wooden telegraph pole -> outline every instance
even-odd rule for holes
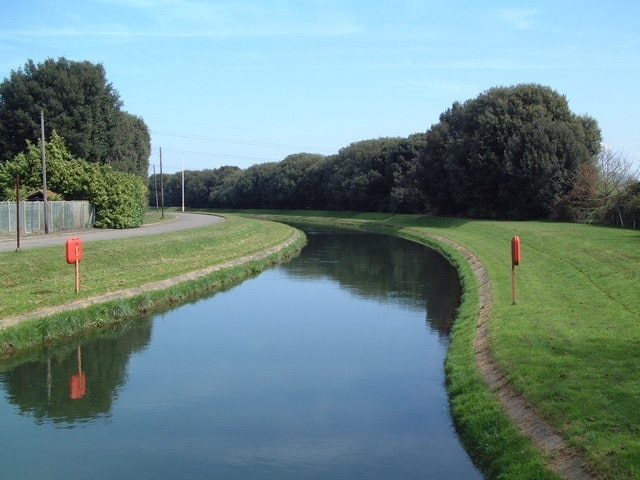
[[[16,252],[21,252],[21,232],[20,209],[20,177],[18,174],[16,177],[16,221],[17,243]]]
[[[160,177],[161,199],[161,217],[163,220],[164,216],[164,193],[163,186],[164,182],[162,168],[162,151],[160,146],[159,151],[160,173]]]
[[[40,118],[41,122],[41,145],[42,167],[43,198],[44,218],[44,224],[45,234],[49,234],[49,218],[47,198],[47,182],[46,167],[45,144],[44,119],[44,113],[42,109]]]
[[[155,163],[153,166],[154,187],[155,192],[156,210],[158,213],[159,209],[159,203],[158,194],[157,179],[155,167]]]

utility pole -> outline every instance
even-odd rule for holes
[[[17,245],[16,252],[21,252],[21,232],[20,209],[20,177],[18,174],[16,177],[16,223],[17,241]]]
[[[161,191],[161,218],[164,219],[164,193],[163,186],[164,182],[162,168],[162,151],[160,146],[159,150],[160,166],[160,177],[161,183],[160,181]]]
[[[154,186],[155,192],[156,208],[157,213],[159,210],[158,188],[157,185],[157,179],[155,167],[155,163],[153,166]]]
[[[181,211],[184,212],[185,208],[185,187],[184,166],[184,155],[182,155],[182,177],[181,181],[182,193],[182,204]]]
[[[43,198],[44,220],[45,234],[49,234],[49,218],[47,196],[47,181],[46,170],[45,147],[44,117],[43,109],[41,111],[40,119],[41,127],[41,145],[42,167]]]

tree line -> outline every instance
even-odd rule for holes
[[[417,153],[424,135],[414,135],[407,138],[388,138],[356,142],[341,150],[337,155],[327,156],[310,153],[299,153],[288,156],[283,161],[258,164],[245,169],[228,166],[215,169],[184,172],[185,202],[189,207],[200,208],[208,207],[213,208],[319,209],[340,210],[415,212],[425,208],[423,195],[412,182],[413,159]],[[162,180],[165,205],[180,205],[182,193],[182,171],[172,175],[152,175],[149,181],[151,206],[156,204],[156,188]]]
[[[553,219],[640,227],[640,184],[624,159],[607,149],[601,151],[601,134],[595,118],[570,112],[566,98],[548,87],[535,84],[522,85],[493,88],[464,103],[455,102],[428,131],[403,138],[381,138],[356,142],[329,156],[307,153],[292,154],[281,161],[258,164],[245,169],[229,166],[208,170],[184,172],[184,196],[186,206],[194,208],[239,208],[342,210],[429,214],[478,218],[513,219]],[[164,205],[180,206],[182,199],[182,171],[172,175],[152,175],[149,181],[151,206],[157,202],[157,186],[163,181]]]

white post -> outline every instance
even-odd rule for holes
[[[160,146],[159,150],[160,170],[160,175],[161,197],[161,218],[164,219],[164,190],[163,186],[164,182],[163,176],[162,161],[162,151]]]
[[[182,177],[181,181],[182,191],[182,200],[181,207],[182,205],[181,211],[184,212],[185,208],[185,187],[184,166],[184,153],[182,156]]]

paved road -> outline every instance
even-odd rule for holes
[[[155,223],[132,229],[100,229],[80,230],[72,232],[62,232],[46,235],[35,235],[23,236],[20,243],[21,250],[49,246],[64,246],[69,237],[79,237],[84,241],[117,239],[142,236],[196,228],[215,224],[224,221],[223,217],[213,215],[186,213],[172,214],[175,218],[167,221]],[[0,251],[15,251],[17,246],[17,240],[15,235],[0,235]]]

